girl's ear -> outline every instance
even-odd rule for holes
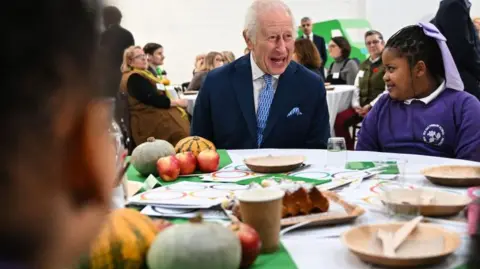
[[[415,66],[414,69],[414,75],[418,78],[419,78],[426,75],[427,71],[427,69],[426,65],[424,61],[418,61]]]

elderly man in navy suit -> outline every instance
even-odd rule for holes
[[[281,0],[258,0],[253,2],[247,13],[244,34],[250,53],[227,65],[213,70],[208,74],[197,98],[193,116],[191,133],[211,140],[218,148],[233,149],[272,148],[325,148],[330,132],[325,88],[322,79],[316,74],[291,60],[296,36],[293,17],[289,8]]]

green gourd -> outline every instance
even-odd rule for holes
[[[153,137],[147,138],[147,142],[142,143],[133,150],[130,162],[137,171],[144,176],[152,174],[156,176],[158,175],[156,164],[158,159],[175,154],[175,150],[173,146],[168,142],[164,140],[157,140]]]
[[[188,268],[203,269],[238,269],[241,261],[241,245],[239,240],[235,233],[218,223],[208,222],[202,222],[200,218],[200,221],[174,225],[164,230],[158,234],[151,246],[147,255],[147,264],[150,269],[184,269]]]

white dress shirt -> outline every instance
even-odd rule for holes
[[[262,91],[265,87],[265,81],[263,77],[265,74],[258,66],[255,61],[253,56],[253,52],[251,52],[250,56],[252,71],[253,88],[254,102],[255,111],[257,114],[258,106],[258,102],[261,89]],[[272,80],[274,92],[276,91],[278,83],[279,75],[274,75]]]
[[[312,41],[313,43],[313,33],[308,34],[310,35],[304,34],[304,38],[306,38]]]

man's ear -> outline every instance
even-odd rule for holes
[[[104,102],[94,102],[89,105],[83,113],[81,118],[73,129],[69,136],[66,137],[69,148],[68,161],[67,159],[68,174],[67,183],[68,189],[75,204],[79,206],[90,204],[94,204],[104,206],[109,206],[115,179],[115,156],[114,145],[108,130],[111,123],[111,112],[108,104]]]
[[[243,33],[242,33],[248,49],[251,51],[252,51],[254,46],[253,47],[253,43],[251,39],[247,36],[247,30],[244,30]]]

